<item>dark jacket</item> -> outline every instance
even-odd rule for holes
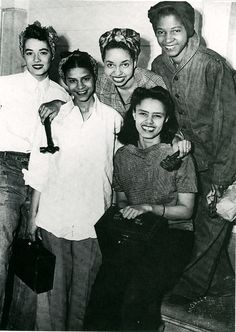
[[[221,56],[215,52],[200,45],[200,40],[196,33],[189,39],[185,55],[178,67],[175,66],[168,56],[164,53],[156,58],[152,64],[152,70],[163,77],[164,81],[174,100],[176,107],[176,115],[181,129],[185,137],[193,142],[193,151],[198,167],[198,172],[209,169],[212,177],[211,182],[222,185],[232,183],[236,170],[236,94],[235,83],[232,71]]]

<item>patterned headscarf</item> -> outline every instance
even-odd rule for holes
[[[56,47],[56,43],[58,40],[58,36],[56,32],[53,28],[52,26],[46,27],[42,27],[40,21],[36,21],[32,24],[27,26],[26,29],[21,32],[19,36],[19,46],[22,57],[24,54],[24,49],[25,41],[30,38],[33,38],[41,40],[42,36],[43,35],[46,39],[49,45],[53,58],[55,55]]]
[[[161,10],[165,8],[169,8],[174,9],[174,10],[180,18],[186,30],[188,37],[191,37],[194,33],[194,26],[195,16],[193,7],[187,2],[183,1],[162,1],[153,6],[149,9],[148,14],[149,19],[153,26],[154,31],[156,30],[157,16]]]
[[[100,36],[99,41],[100,50],[103,57],[103,55],[104,51],[107,45],[112,41],[121,42],[125,44],[129,49],[133,51],[135,55],[135,57],[136,61],[140,52],[140,34],[135,31],[131,29],[119,28],[115,28],[111,30],[106,32]]]
[[[82,62],[82,58],[88,60],[91,67],[93,71],[93,74],[96,80],[98,72],[98,65],[96,61],[91,55],[86,52],[83,52],[78,49],[72,52],[68,52],[64,53],[62,58],[59,64],[59,69],[58,67],[59,74],[62,80],[65,81],[65,78],[64,73],[62,69],[62,67],[70,58],[75,57],[77,58],[78,62],[81,60]]]

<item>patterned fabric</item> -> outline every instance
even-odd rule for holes
[[[140,52],[140,34],[135,31],[131,29],[119,28],[115,28],[111,30],[104,33],[99,39],[99,43],[101,54],[103,55],[104,50],[107,45],[112,41],[121,42],[125,44],[129,49],[133,50],[135,54],[135,58],[137,59]]]
[[[190,156],[186,156],[183,161],[181,166],[178,171],[169,172],[160,167],[160,162],[168,155],[173,153],[172,146],[165,144],[158,144],[143,150],[131,145],[124,146],[117,151],[114,161],[114,167],[113,186],[115,191],[125,193],[129,203],[134,205],[146,203],[151,204],[163,204],[172,206],[177,204],[178,193],[192,193],[197,192],[196,181],[196,176],[193,162]],[[177,222],[169,221],[169,224],[176,228],[192,230],[191,221],[181,220]]]
[[[90,55],[86,52],[82,52],[78,49],[72,52],[68,52],[64,58],[60,61],[58,69],[60,77],[65,81],[64,73],[62,69],[62,66],[72,57],[76,57],[78,61],[79,61],[81,57],[86,57],[89,59],[91,66],[93,69],[93,74],[95,78],[97,77],[98,67],[96,60]]]
[[[114,84],[105,73],[100,73],[98,77],[96,84],[96,93],[99,99],[104,103],[112,107],[118,111],[123,117],[130,107],[131,97],[124,103],[119,94]],[[134,86],[139,87],[151,88],[158,85],[166,89],[166,86],[161,76],[160,76],[149,70],[137,67],[134,73]]]
[[[46,27],[42,27],[40,22],[38,21],[36,21],[32,24],[27,26],[26,29],[21,32],[19,36],[19,46],[22,57],[24,55],[24,51],[25,35],[28,30],[36,28],[38,30],[40,29],[46,32],[47,38],[48,43],[51,49],[52,54],[53,58],[55,56],[56,48],[56,43],[58,39],[57,33],[56,32],[53,28],[52,26]]]
[[[174,9],[180,18],[187,32],[188,37],[191,37],[194,33],[194,26],[195,16],[193,7],[187,2],[183,1],[162,1],[151,7],[148,12],[148,16],[153,26],[154,30],[155,33],[156,31],[157,16],[162,9],[169,8]]]

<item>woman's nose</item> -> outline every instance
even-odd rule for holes
[[[115,68],[115,73],[118,77],[120,75],[121,71],[119,66],[118,66],[116,67]]]
[[[77,87],[79,90],[83,89],[84,85],[85,84],[81,81],[77,81]]]
[[[173,36],[171,32],[167,32],[165,36],[165,40],[167,43],[172,41],[173,40]]]
[[[151,124],[155,121],[153,121],[153,117],[151,116],[150,115],[147,119],[147,123]]]
[[[39,62],[40,61],[40,57],[39,54],[36,53],[34,56],[34,60],[35,62]]]

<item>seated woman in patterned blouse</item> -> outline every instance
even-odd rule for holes
[[[184,157],[179,169],[169,172],[160,166],[161,160],[174,152],[171,143],[178,128],[174,113],[173,105],[169,92],[161,87],[155,87],[150,89],[142,88],[135,89],[131,101],[131,106],[125,118],[123,127],[118,135],[119,140],[125,145],[117,151],[114,160],[113,186],[116,193],[117,203],[124,218],[131,219],[148,212],[157,217],[161,216],[166,218],[167,226],[155,236],[138,260],[129,260],[128,264],[114,264],[114,262],[104,262],[98,274],[92,293],[87,319],[90,329],[97,330],[157,330],[161,324],[160,311],[161,301],[164,294],[174,286],[190,258],[193,241],[193,228],[191,217],[193,211],[195,195],[197,190],[195,169],[191,156]]]

